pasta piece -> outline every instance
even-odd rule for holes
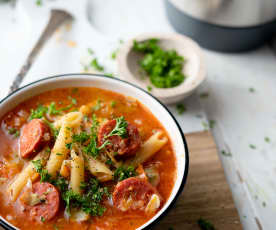
[[[55,124],[53,124],[55,128],[60,128],[64,122],[72,124],[71,125],[71,127],[75,127],[79,125],[81,121],[82,117],[82,113],[80,112],[71,112],[69,113],[68,113],[63,116],[62,116],[53,123]]]
[[[95,176],[100,182],[103,182],[111,180],[113,177],[113,172],[103,163],[91,157],[87,157],[86,164],[87,162],[87,166],[91,174]]]
[[[60,173],[60,175],[66,178],[69,178],[71,169],[71,160],[64,160],[61,166]]]
[[[75,127],[79,125],[82,119],[82,113],[78,112],[70,112],[62,117],[62,125],[55,143],[51,153],[50,158],[47,164],[47,168],[48,172],[51,176],[55,177],[60,170],[63,161],[67,158],[69,151],[69,150],[66,146],[66,144],[71,143],[71,139],[72,133],[71,128]]]
[[[82,105],[79,110],[83,115],[88,115],[91,111],[90,107],[86,105]]]
[[[149,214],[151,214],[157,211],[157,210],[160,206],[161,203],[160,200],[159,196],[155,194],[154,193],[151,197],[150,201],[149,202],[146,207],[145,212]]]
[[[81,210],[73,208],[72,209],[70,212],[71,216],[70,214],[70,219],[71,221],[80,222],[87,221],[90,217],[90,215]]]
[[[138,165],[143,163],[149,159],[165,145],[168,141],[167,137],[162,137],[163,133],[162,131],[158,131],[150,137],[141,147],[137,152],[134,158],[131,159],[126,162],[126,164],[131,165],[135,167],[139,166]]]
[[[107,151],[106,152],[107,156],[112,160],[113,164],[116,168],[120,167],[122,164],[122,162],[116,160],[111,152]]]
[[[83,181],[84,183],[84,160],[81,154],[77,155],[74,149],[72,149],[71,152],[71,159],[72,157],[71,164],[71,172],[70,185],[73,191],[77,193],[81,193],[82,192],[80,186]]]
[[[23,188],[27,183],[30,178],[32,182],[37,179],[39,175],[36,171],[34,166],[32,162],[29,162],[28,164],[8,187],[8,192],[11,197],[11,200],[14,201],[16,200]],[[34,161],[39,160],[41,160],[41,164],[44,166],[46,163],[49,157],[49,152],[44,150],[43,150],[33,159]]]

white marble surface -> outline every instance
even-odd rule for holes
[[[266,46],[253,52],[241,54],[224,54],[204,50],[208,73],[207,79],[197,93],[183,102],[188,110],[182,115],[177,115],[174,105],[169,107],[176,116],[184,132],[199,131],[205,129],[201,123],[205,121],[205,114],[211,119],[217,121],[213,131],[219,149],[232,152],[232,157],[227,157],[220,155],[244,228],[248,230],[260,229],[256,223],[256,217],[263,229],[275,229],[273,218],[276,213],[276,183],[274,179],[276,171],[276,108],[275,103],[276,93],[275,89],[276,85],[276,59],[270,47]],[[118,47],[120,38],[125,40],[137,34],[144,32],[172,32],[173,30],[167,21],[161,0],[134,0],[130,1],[124,0],[90,0],[89,4],[92,14],[91,20],[93,26],[88,25],[85,13],[79,14],[82,9],[84,1],[78,1],[76,8],[70,6],[77,19],[73,24],[71,29],[62,28],[49,42],[30,71],[23,83],[25,84],[49,75],[83,71],[82,63],[87,61],[87,47],[93,48],[100,62],[107,66],[107,72],[116,72],[116,63],[110,59],[111,52]],[[13,9],[8,5],[0,5],[0,26],[1,30],[0,43],[0,58],[1,78],[0,99],[8,93],[8,88],[38,36],[47,21],[47,3],[40,8],[36,6],[29,0],[21,0],[19,7]],[[200,92],[209,92],[209,98],[199,98]],[[266,136],[272,140],[269,144],[263,140]],[[250,149],[249,144],[255,144],[257,149]],[[250,87],[255,89],[254,93],[249,92]]]

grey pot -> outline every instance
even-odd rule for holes
[[[245,51],[256,48],[271,39],[276,33],[276,0],[191,0],[165,0],[166,11],[169,20],[172,25],[177,31],[194,39],[203,47],[214,50],[228,52],[234,52]]]

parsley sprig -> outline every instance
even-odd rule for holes
[[[113,179],[116,181],[121,181],[127,179],[127,178],[136,176],[136,172],[134,167],[132,166],[123,166],[119,167],[115,170]]]
[[[116,124],[112,131],[106,136],[106,138],[116,135],[121,137],[123,138],[127,138],[128,135],[127,130],[128,123],[127,122],[123,116],[120,117],[115,119],[116,120]]]

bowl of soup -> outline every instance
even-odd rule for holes
[[[173,116],[162,103],[142,89],[124,81],[100,75],[82,74],[70,74],[46,78],[29,84],[10,94],[0,102],[0,225],[6,229],[38,230],[47,229],[68,229],[72,230],[117,229],[123,230],[140,229],[149,229],[170,209],[183,189],[188,173],[188,151],[186,141],[179,125]]]

